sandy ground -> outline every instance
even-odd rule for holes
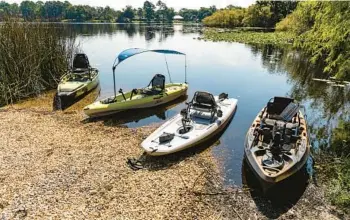
[[[26,103],[0,110],[0,215],[2,219],[120,219],[268,219],[272,218],[287,219],[335,219],[343,218],[333,211],[332,207],[325,203],[320,189],[310,183],[304,194],[294,206],[282,210],[276,209],[266,201],[253,198],[249,191],[241,188],[231,188],[223,187],[220,175],[220,169],[211,154],[211,148],[205,147],[195,152],[186,152],[168,157],[154,158],[146,158],[145,169],[134,171],[126,165],[127,157],[138,157],[143,153],[139,146],[142,140],[157,127],[153,126],[132,129],[102,122],[84,123],[82,112],[78,110],[70,110],[63,112],[51,112],[51,104],[44,105],[39,108],[31,108]]]

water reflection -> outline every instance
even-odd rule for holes
[[[293,50],[291,46],[281,47],[270,45],[252,45],[251,47],[252,53],[256,56],[261,56],[262,60],[262,65],[272,74],[286,74],[291,88],[288,95],[303,103],[308,107],[309,123],[312,125],[317,124],[318,126],[327,125],[331,125],[340,118],[349,117],[350,90],[349,86],[341,87],[337,86],[333,86],[324,82],[316,81],[312,79],[325,77],[322,73],[323,67],[322,63],[313,64],[308,61],[308,56],[300,51]],[[318,120],[321,118],[326,120]]]
[[[195,41],[201,32],[201,27],[197,25],[168,25],[122,24],[74,24],[70,26],[66,24],[60,24],[68,36],[77,35],[82,39],[82,49],[89,55],[90,61],[100,69],[101,75],[101,98],[113,95],[113,85],[111,71],[111,66],[117,53],[129,47],[163,48],[179,50],[187,54],[188,67],[189,97],[197,90],[205,90],[214,94],[224,92],[229,93],[230,97],[238,98],[239,110],[232,122],[220,139],[220,145],[212,150],[222,165],[227,184],[242,185],[241,167],[242,165],[244,137],[257,113],[272,96],[292,96],[306,107],[310,129],[315,139],[319,129],[326,127],[326,131],[332,132],[338,125],[340,120],[349,120],[350,88],[332,87],[325,83],[313,81],[312,78],[319,78],[322,68],[322,64],[312,64],[308,62],[307,55],[295,50],[289,45],[282,47],[270,45],[249,45],[236,43]],[[167,73],[163,56],[144,54],[125,61],[118,70],[116,76],[117,87],[127,89],[138,88],[144,85],[150,76],[156,73]],[[183,58],[169,57],[172,80],[183,82]],[[153,114],[140,120],[124,121],[131,127],[141,126],[164,121],[164,115]],[[171,117],[182,109],[184,105],[180,104],[170,110],[165,110],[165,115]]]
[[[158,25],[154,24],[150,25],[140,24],[116,24],[84,23],[75,23],[71,24],[59,23],[54,24],[63,30],[63,34],[66,36],[99,36],[106,35],[110,37],[117,33],[126,33],[127,37],[131,39],[139,34],[144,36],[145,41],[151,41],[156,39],[160,42],[165,41],[169,37],[173,36],[176,31],[182,31],[184,27],[180,24],[176,26],[170,25]]]

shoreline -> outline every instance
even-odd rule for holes
[[[264,219],[274,217],[281,219],[298,218],[311,219],[317,216],[320,219],[338,219],[335,215],[331,214],[334,210],[325,203],[320,189],[310,183],[304,194],[294,206],[286,210],[277,210],[265,201],[254,197],[245,188],[224,186],[218,164],[211,151],[211,147],[198,151],[191,151],[165,157],[146,158],[145,169],[132,171],[126,164],[127,157],[137,157],[143,153],[139,146],[142,140],[157,127],[151,126],[136,128],[108,125],[102,122],[82,123],[84,117],[82,112],[72,107],[65,111],[52,112],[48,102],[53,94],[49,94],[42,97],[4,108],[0,112],[0,128],[3,137],[0,141],[0,212],[5,219],[18,218],[61,218],[89,218],[171,219]],[[42,103],[32,107],[37,102]]]

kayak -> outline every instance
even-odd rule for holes
[[[82,73],[77,74],[77,73],[72,72],[67,74],[63,76],[58,86],[57,92],[58,96],[63,97],[67,97],[75,99],[90,92],[92,90],[98,86],[99,82],[99,73],[97,69],[90,69],[89,71]]]
[[[247,133],[245,144],[245,158],[255,174],[258,178],[265,193],[271,187],[294,174],[304,166],[310,153],[310,145],[306,119],[304,115],[300,109],[300,105],[292,99],[284,97],[275,97],[268,102],[267,106],[260,111],[256,117]]]
[[[72,70],[66,74],[62,76],[57,89],[57,94],[60,98],[67,97],[74,99],[86,94],[98,86],[99,82],[99,72],[96,68],[91,68],[88,58],[85,54],[76,54],[73,61]]]
[[[191,147],[197,146],[213,137],[224,129],[228,124],[233,116],[236,109],[238,100],[232,98],[228,98],[228,95],[223,93],[219,96],[213,96],[212,94],[205,92],[196,92],[192,101],[189,103],[187,108],[182,110],[181,113],[175,116],[165,123],[155,131],[140,144],[147,154],[154,156],[159,156],[173,153],[184,150]]]
[[[121,52],[115,60],[112,67],[113,73],[114,92],[114,96],[98,101],[87,106],[83,109],[85,114],[89,116],[90,118],[104,116],[128,110],[150,108],[165,104],[186,95],[188,87],[187,81],[186,62],[186,54],[178,51],[170,50],[153,50],[137,48],[131,48]],[[120,89],[118,95],[116,89],[115,70],[118,65],[131,57],[146,52],[152,52],[166,55],[167,54],[181,55],[185,56],[185,83],[174,83],[172,82],[166,57],[165,58],[167,68],[169,76],[169,83],[165,83],[166,80],[164,75],[160,74],[156,74],[146,88],[134,89],[125,93]]]
[[[121,94],[98,101],[87,106],[83,109],[85,114],[91,117],[95,117],[104,116],[120,112],[127,110],[149,108],[158,106],[172,101],[182,96],[185,96],[187,92],[188,86],[186,83],[170,83],[164,85],[164,90],[157,92],[153,93],[151,88],[137,89],[124,93],[120,90]]]

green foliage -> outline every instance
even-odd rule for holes
[[[163,2],[159,0],[156,5],[158,8],[157,12],[156,10],[155,17],[156,21],[167,22],[172,22],[174,15],[175,17],[175,12],[173,8],[168,8],[166,4]]]
[[[210,16],[217,11],[216,7],[214,6],[212,6],[208,8],[202,7],[199,10],[182,8],[179,12],[179,15],[183,17],[185,21],[201,21],[205,18],[209,16]]]
[[[336,153],[336,155],[341,156],[339,157],[345,156],[343,157],[350,156],[350,122],[339,121],[338,127],[333,130],[333,134],[331,147],[331,151]]]
[[[135,16],[135,13],[132,7],[133,6],[126,6],[123,10],[121,14],[118,18],[118,22],[131,22]]]
[[[74,44],[74,39],[69,40],[61,34],[60,30],[54,27],[38,23],[29,23],[5,22],[0,29],[0,106],[14,102],[20,99],[41,93],[42,91],[55,88],[60,78],[66,71],[69,66],[71,56],[75,49]]]
[[[242,24],[242,26],[253,27],[267,27],[271,26],[272,21],[271,23],[272,14],[270,6],[262,6],[257,4],[249,7],[248,8],[245,12],[245,15]]]
[[[3,1],[0,1],[0,20],[10,16],[11,17],[17,16],[19,13],[19,8],[18,4],[15,3],[11,4],[7,3]]]
[[[80,21],[97,20],[112,21],[116,21],[117,17],[123,15],[118,11],[116,11],[108,6],[104,8],[102,7],[93,7],[86,5],[73,5],[67,1],[63,2],[59,1],[47,1],[44,3],[41,1],[34,2],[32,1],[23,1],[18,8],[18,4],[9,4],[2,1],[0,4],[0,20],[4,20],[8,17],[12,17],[17,18],[22,16],[25,21],[33,21],[37,20],[44,21],[56,21],[69,20]],[[130,18],[130,14],[127,13],[127,17],[125,18]]]
[[[336,173],[338,174],[336,179],[332,179],[329,184],[329,188],[327,191],[327,195],[332,203],[345,209],[349,209],[350,205],[350,190],[349,192],[350,184],[350,160],[348,159],[347,158],[344,165],[338,166],[336,168]]]
[[[324,71],[328,76],[335,75],[336,78],[341,79],[350,79],[350,2],[342,2],[306,2],[300,3],[296,10],[284,20],[276,25],[277,30],[285,31],[289,31],[298,36],[295,46],[304,50],[311,54],[311,61],[314,63],[321,62],[326,63]]]
[[[37,7],[35,3],[31,1],[22,1],[20,5],[20,9],[23,17],[26,21],[33,21],[36,17],[36,15]]]
[[[204,38],[209,40],[216,41],[237,42],[255,44],[287,44],[291,41],[293,36],[291,34],[283,32],[266,32],[246,31],[242,30],[228,31],[224,31],[209,29],[204,32]]]
[[[149,22],[153,20],[155,15],[155,6],[152,2],[146,1],[145,1],[143,6],[144,14],[146,21]]]
[[[334,204],[350,210],[350,150],[350,122],[341,120],[339,123],[338,127],[333,130],[333,133],[331,147],[331,151],[335,153],[338,157],[342,158],[340,165],[336,166],[336,170],[337,178],[331,181],[330,185],[332,186],[328,192],[329,197]]]
[[[330,147],[329,152],[334,155],[333,158],[328,159],[327,163],[323,164],[324,166],[322,167],[323,177],[326,181],[327,188],[326,193],[327,196],[333,204],[343,208],[350,213],[350,148],[350,121],[340,120],[337,128],[333,129],[332,134],[332,138]]]
[[[232,10],[226,9],[225,10],[221,10],[216,12],[212,15],[208,17],[204,18],[203,22],[206,26],[215,27],[239,27],[243,26],[242,21],[244,17],[244,9],[236,9]]]
[[[276,25],[276,30],[279,31],[289,31],[298,35],[305,32],[310,29],[313,25],[315,19],[314,18],[317,11],[316,4],[317,6],[317,2],[305,2],[301,4],[300,3],[298,8],[294,12],[290,14],[284,19],[278,23]]]
[[[275,24],[294,10],[298,2],[292,2],[288,1],[284,2],[280,1],[258,1],[257,3],[252,5],[246,9],[241,8],[230,5],[226,9],[220,10],[210,16],[205,18],[203,22],[206,26],[217,27],[226,27],[230,28],[247,26],[245,27],[274,27]]]
[[[159,0],[156,5],[149,1],[145,1],[142,8],[134,8],[130,6],[126,6],[122,11],[117,11],[109,7],[93,7],[86,5],[73,5],[67,1],[45,1],[45,3],[41,1],[33,2],[35,1],[23,1],[19,8],[17,4],[9,4],[3,1],[0,2],[0,21],[8,17],[22,17],[26,21],[63,21],[61,20],[70,21],[77,21],[81,22],[88,21],[106,21],[111,22],[115,21],[120,22],[131,22],[135,19],[143,21],[151,22],[155,21],[160,22],[172,22],[173,18],[176,14],[174,8],[169,7],[163,2]],[[186,9],[181,9],[179,14],[184,17],[184,21],[200,21],[204,18],[213,14],[216,10],[215,5],[208,8],[202,7],[198,10]]]

